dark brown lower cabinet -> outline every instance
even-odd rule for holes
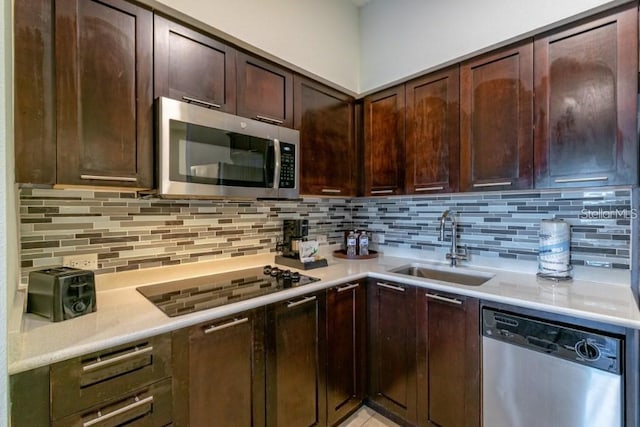
[[[264,366],[264,309],[257,309],[230,317],[209,322],[175,332],[173,337],[174,365],[174,383],[173,388],[175,415],[175,426],[207,427],[213,425],[247,427],[265,425]]]
[[[332,426],[337,424],[360,406],[364,397],[366,378],[364,358],[365,349],[366,307],[366,280],[342,284],[327,290],[327,415],[327,425]]]
[[[371,279],[367,288],[368,311],[368,402],[375,409],[399,421],[415,425],[417,420],[416,376],[418,371],[416,361],[416,287],[381,280]]]
[[[418,376],[418,426],[461,427],[480,427],[480,356],[479,301],[473,298],[436,292],[418,288],[418,303],[417,314],[418,326],[417,341],[418,366],[422,367]]]
[[[326,336],[325,323],[325,291],[318,293],[299,297],[267,306],[266,351],[267,426],[296,427],[324,426],[326,422],[326,395],[324,365]]]

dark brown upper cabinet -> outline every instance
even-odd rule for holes
[[[236,64],[237,74],[237,115],[293,128],[293,74],[289,71],[272,63],[238,51]]]
[[[454,192],[458,190],[459,159],[459,66],[419,78],[406,83],[406,194],[427,194],[445,192]]]
[[[64,184],[111,185],[149,188],[153,186],[153,134],[152,85],[153,21],[152,12],[122,0],[68,0],[55,2],[55,26],[57,178],[56,182]]]
[[[527,189],[532,188],[533,168],[533,44],[528,41],[513,47],[510,47],[469,60],[461,65],[461,133],[460,166],[460,191]]]
[[[355,172],[354,99],[349,96],[296,74],[294,78],[294,127],[300,131],[300,139],[301,175],[300,190],[302,194],[330,196],[355,196]]]
[[[535,184],[536,188],[637,184],[638,144],[636,110],[638,67],[637,9],[635,3],[610,13],[535,39],[535,100],[536,116],[535,159]]]
[[[51,0],[25,0],[14,2],[14,88],[15,94],[14,115],[16,179],[18,183],[52,184],[56,183],[55,97],[55,88],[53,34],[53,5]]]
[[[419,288],[417,315],[418,320],[417,347],[419,373],[418,378],[418,426],[477,427],[481,425],[480,406],[481,387],[479,303],[477,299],[427,290]]]
[[[404,194],[405,160],[405,86],[401,85],[364,97],[364,196],[376,196],[400,194]]]
[[[235,49],[204,34],[186,27],[156,14],[154,20],[154,71],[155,97],[163,96],[197,103],[207,107],[235,114],[236,106]]]

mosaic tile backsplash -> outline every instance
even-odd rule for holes
[[[23,188],[20,197],[22,278],[24,282],[30,271],[61,264],[63,256],[81,253],[98,253],[99,273],[137,269],[262,253],[274,252],[276,243],[281,237],[282,219],[308,218],[310,235],[325,235],[329,245],[342,243],[343,230],[350,228],[366,229],[372,232],[374,241],[385,240],[371,247],[384,251],[385,247],[443,253],[448,251],[448,242],[438,242],[438,220],[444,209],[455,209],[459,214],[460,245],[467,245],[472,254],[513,259],[537,260],[539,221],[556,216],[572,224],[572,263],[576,265],[600,263],[613,268],[628,269],[630,264],[632,206],[630,189],[600,189],[596,191],[511,192],[469,193],[422,197],[334,199],[306,198],[291,201],[171,200],[136,198],[135,194],[110,191],[67,189],[33,189]]]

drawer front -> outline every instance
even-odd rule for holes
[[[77,413],[54,422],[52,427],[112,427],[124,425],[131,426],[148,427],[166,426],[172,422],[171,378],[131,392],[112,401]]]
[[[86,408],[91,407],[167,377],[171,376],[171,340],[170,333],[116,347],[55,364],[51,366],[51,384],[52,418],[56,420]]]

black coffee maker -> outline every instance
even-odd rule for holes
[[[283,222],[283,237],[282,250],[283,256],[298,259],[299,257],[299,246],[300,242],[305,241],[308,235],[308,219],[285,219]]]

